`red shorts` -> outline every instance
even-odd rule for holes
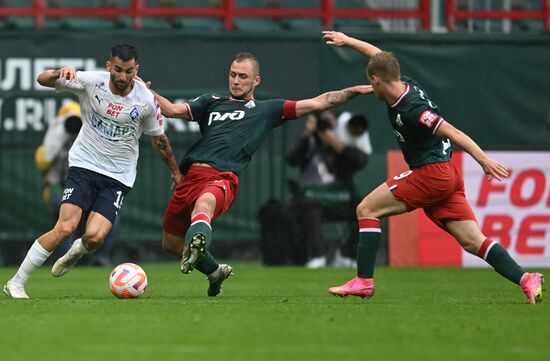
[[[465,196],[463,176],[461,172],[455,165],[450,162],[435,163],[428,164],[404,173],[387,180],[386,183],[392,192],[395,198],[403,202],[407,205],[409,211],[422,207],[426,215],[441,228],[445,229],[444,225],[442,221],[446,219],[461,220],[477,220]]]
[[[237,194],[238,188],[238,178],[233,172],[222,172],[214,168],[193,165],[186,174],[183,182],[175,190],[165,212],[163,226],[165,232],[177,236],[184,236],[190,225],[191,219],[191,213],[199,196],[205,193],[212,193],[216,199],[216,208],[213,217],[213,219],[224,213],[231,207]]]

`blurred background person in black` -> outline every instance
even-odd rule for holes
[[[325,112],[317,115],[311,115],[307,118],[303,135],[285,157],[289,165],[299,167],[300,172],[298,181],[291,181],[290,186],[293,194],[292,207],[296,212],[298,221],[301,225],[301,235],[308,260],[306,264],[307,268],[318,268],[327,266],[344,267],[353,267],[357,240],[357,225],[355,219],[355,208],[358,201],[354,187],[354,175],[365,166],[372,151],[368,130],[368,119],[360,114],[343,113],[337,118],[333,112]],[[334,223],[337,235],[329,237],[323,235],[323,223]]]

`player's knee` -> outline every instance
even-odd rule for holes
[[[374,217],[376,217],[374,210],[370,208],[367,202],[361,202],[356,208],[356,214],[357,218]]]
[[[59,238],[60,242],[68,238],[76,229],[76,224],[75,226],[72,222],[66,221],[62,222],[59,222],[56,224],[54,229],[58,236],[57,238]]]
[[[203,193],[195,203],[193,213],[195,214],[201,212],[205,213],[211,216],[213,214],[216,207],[217,200],[215,195],[211,193]]]

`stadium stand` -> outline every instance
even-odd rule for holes
[[[548,20],[550,12],[548,1],[542,0],[502,0],[498,1],[476,0],[454,0],[452,1],[447,1],[447,13],[446,17],[448,22],[447,27],[454,32],[481,33],[539,33],[545,31],[545,20],[546,18],[547,27],[550,26]]]
[[[420,20],[412,20],[417,26],[410,31],[429,30],[429,0],[398,0],[411,5],[404,11],[399,4],[378,8],[378,0],[191,0],[97,0],[93,1],[77,0],[4,0],[0,12],[0,20],[4,27],[13,29],[34,27],[39,28],[87,29],[94,28],[132,27],[138,29],[189,29],[218,31],[223,29],[265,33],[275,31],[288,30],[302,32],[312,32],[327,28],[339,28],[344,31],[360,32],[366,31],[393,30],[383,28],[379,19],[382,15],[388,18],[414,18]],[[6,26],[5,22],[7,18],[13,18]]]
[[[381,31],[382,27],[380,23],[377,19],[361,18],[344,18],[335,18],[334,23],[335,29],[346,33],[353,33],[369,31]],[[335,3],[336,9],[346,9],[369,8],[369,1],[361,0],[342,0]]]
[[[124,28],[152,30],[186,30],[216,32],[227,30],[264,33],[291,31],[302,33],[318,32],[323,29],[334,29],[349,33],[380,32],[392,32],[396,33],[432,31],[441,32],[484,33],[542,33],[550,30],[550,2],[545,0],[321,0],[21,0],[0,0],[0,28],[4,30],[39,29],[67,29],[74,30]]]
[[[172,26],[178,28],[201,31],[202,32],[207,31],[211,31],[215,32],[223,30],[223,22],[219,17],[209,16],[196,16],[192,17],[176,16],[169,18]],[[218,8],[222,5],[220,0],[158,0],[149,0],[146,6],[153,7],[157,2],[157,6],[169,7],[196,8]]]
[[[267,32],[280,31],[281,29],[278,21],[274,19],[267,17],[236,17],[234,21],[235,29],[238,30],[250,32]],[[237,0],[235,5],[239,8],[247,9],[262,8],[268,8],[268,3],[264,0]]]
[[[317,18],[295,17],[297,18],[285,18],[281,19],[281,26],[285,29],[294,31],[307,32],[317,32],[322,31],[323,27],[321,19]],[[281,0],[277,3],[279,7],[292,9],[293,8],[307,8],[313,10],[317,10],[321,5],[319,0],[300,0],[296,1],[288,0]]]

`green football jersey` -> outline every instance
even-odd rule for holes
[[[188,170],[192,163],[206,163],[221,171],[230,171],[238,175],[249,163],[253,155],[272,129],[283,124],[284,120],[284,108],[285,100],[278,99],[274,100],[239,100],[211,93],[202,95],[188,102],[191,116],[190,120],[198,122],[202,136],[186,153],[179,167],[183,174]]]
[[[416,81],[408,77],[402,76],[401,80],[408,86],[402,96],[392,105],[388,105],[388,113],[391,125],[405,159],[411,169],[416,168],[425,164],[449,161],[452,153],[450,139],[440,137],[434,134],[444,120],[440,114],[438,106],[429,100],[427,95]]]

